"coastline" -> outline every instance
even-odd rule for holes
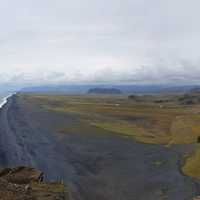
[[[3,98],[1,103],[0,104],[0,109],[7,103],[9,98],[11,97],[15,94],[17,93],[12,93],[8,95]]]

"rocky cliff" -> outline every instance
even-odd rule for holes
[[[33,168],[23,167],[12,168],[14,169],[7,168],[0,171],[0,199],[3,200],[69,200],[69,194],[65,186],[61,183],[50,183],[44,182],[44,174],[40,171],[37,170]]]

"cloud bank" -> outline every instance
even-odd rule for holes
[[[0,0],[1,5],[0,10],[0,83],[10,83],[22,85],[41,84],[86,83],[194,83],[200,83],[200,29],[199,22],[200,14],[199,10],[200,4],[199,0],[169,0],[165,1],[161,0],[100,0],[56,0],[20,0],[16,1],[10,0],[5,1]]]

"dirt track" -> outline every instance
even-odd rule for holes
[[[58,132],[56,127],[62,124],[66,125],[72,121],[77,120],[75,116],[57,114],[45,111],[38,108],[28,102],[21,101],[16,97],[12,97],[0,112],[0,163],[2,167],[24,165],[36,167],[45,172],[45,173],[50,180],[64,180],[72,188],[74,199],[89,200],[160,200],[168,199],[171,200],[191,200],[193,196],[198,195],[199,184],[188,177],[183,176],[180,171],[180,159],[184,153],[190,151],[193,147],[189,145],[185,146],[176,146],[169,148],[159,145],[154,145],[140,144],[128,139],[114,136],[112,134],[102,135],[90,134],[85,133],[69,134],[63,134]]]

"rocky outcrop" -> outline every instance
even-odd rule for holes
[[[44,182],[44,174],[40,171],[33,168],[23,167],[18,167],[13,169],[7,168],[0,171],[0,199],[3,200],[69,200],[69,193],[63,183],[48,183]]]
[[[193,200],[200,200],[200,196],[196,196],[198,197],[194,197]]]

